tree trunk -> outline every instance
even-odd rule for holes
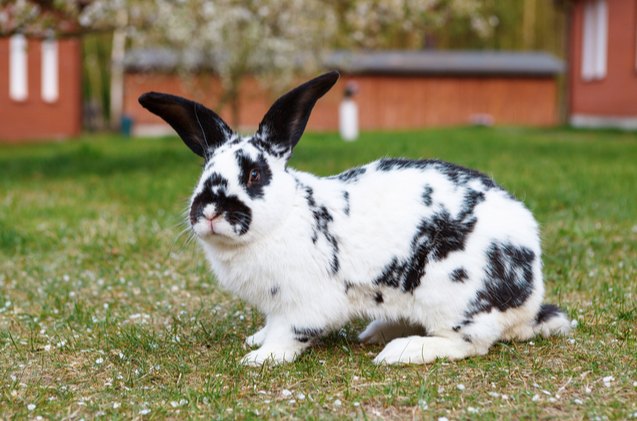
[[[123,111],[124,83],[124,60],[126,48],[126,42],[127,38],[126,31],[126,27],[128,19],[128,15],[126,9],[122,9],[117,17],[117,27],[113,33],[111,57],[111,72],[110,95],[110,126],[114,131],[119,129]]]

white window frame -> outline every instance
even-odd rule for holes
[[[52,103],[57,102],[59,95],[59,56],[58,41],[53,38],[46,38],[41,45],[41,94],[43,102]]]
[[[22,34],[16,34],[10,37],[9,44],[9,95],[12,100],[17,101],[25,101],[28,97],[28,67],[27,44],[27,38]]]
[[[607,71],[608,28],[608,8],[606,0],[586,0],[583,5],[582,36],[582,51],[581,74],[583,80],[588,81],[600,80],[606,77]]]

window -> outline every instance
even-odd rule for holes
[[[10,39],[10,48],[9,83],[9,94],[11,99],[18,101],[23,101],[27,99],[28,93],[28,78],[27,55],[27,41],[25,36],[21,34],[15,34]]]
[[[58,42],[54,39],[50,38],[43,41],[41,48],[41,60],[42,64],[41,69],[41,94],[43,101],[51,103],[57,101],[59,93],[58,86],[59,81],[58,74]]]
[[[606,0],[586,0],[584,3],[583,26],[582,59],[581,75],[584,80],[589,81],[602,79],[606,76],[607,64],[608,13]]]

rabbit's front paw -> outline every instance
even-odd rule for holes
[[[300,352],[299,350],[288,348],[263,347],[250,352],[243,357],[240,363],[247,366],[260,366],[264,364],[269,364],[276,365],[294,361],[296,357]]]
[[[246,338],[245,342],[249,347],[260,346],[264,343],[266,336],[266,326],[262,328],[254,334]]]

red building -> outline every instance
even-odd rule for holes
[[[562,62],[547,54],[537,53],[470,51],[383,51],[359,53],[340,52],[330,55],[325,64],[326,68],[340,70],[342,75],[337,85],[318,102],[308,124],[308,130],[338,131],[338,108],[346,83],[355,82],[358,87],[356,101],[358,105],[359,125],[362,130],[391,130],[480,123],[504,125],[548,126],[558,124],[556,76],[562,71]],[[178,53],[161,49],[130,51],[126,61],[124,112],[135,120],[134,132],[139,135],[170,132],[170,128],[160,119],[140,107],[136,99],[146,91],[161,91],[192,98],[216,110],[227,121],[231,122],[228,107],[222,110],[216,109],[222,90],[218,78],[213,76],[209,65],[202,61],[200,72],[185,80],[179,77],[177,70],[179,59]],[[255,79],[248,79],[242,85],[239,96],[240,110],[240,126],[254,129],[275,98],[258,84]]]
[[[38,139],[55,139],[78,135],[81,130],[81,48],[79,40],[71,38],[55,39],[30,38],[20,34],[0,38],[0,141],[18,141]]]
[[[569,116],[571,124],[578,127],[614,127],[633,130],[637,129],[637,0],[572,0],[570,5],[569,110]]]

